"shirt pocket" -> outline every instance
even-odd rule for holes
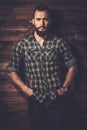
[[[39,60],[39,58],[40,54],[38,49],[34,48],[30,49],[29,49],[25,51],[25,58],[27,61],[31,61],[34,62],[38,60]]]
[[[57,60],[58,56],[58,50],[55,48],[48,48],[46,53],[47,59],[48,61],[52,61]]]

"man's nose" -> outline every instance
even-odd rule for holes
[[[41,26],[44,26],[44,20],[42,18],[41,22]]]

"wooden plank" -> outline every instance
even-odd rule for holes
[[[15,19],[13,20],[14,19],[10,20],[9,20],[5,19],[7,20],[0,20],[0,27],[4,27],[13,26],[20,26],[18,27],[22,26],[26,26],[25,27],[30,25],[28,20],[27,19],[23,20],[19,20]]]
[[[10,53],[13,50],[14,46],[16,46],[16,42],[12,41],[11,42],[7,42],[7,41],[0,41],[0,58],[1,58],[5,53]],[[3,55],[1,56],[1,53],[3,53]],[[1,60],[1,59],[0,59]]]
[[[29,128],[28,124],[29,120],[27,118],[28,112],[26,98],[22,92],[17,87],[11,83],[7,76],[5,72],[5,68],[9,61],[10,55],[14,47],[19,40],[32,31],[31,25],[28,20],[31,20],[32,16],[32,12],[35,6],[39,3],[46,3],[50,8],[55,9],[60,13],[62,18],[60,24],[60,28],[57,26],[54,27],[57,29],[62,37],[70,42],[69,44],[75,48],[76,53],[78,57],[78,72],[76,77],[75,86],[75,96],[77,103],[82,119],[86,122],[87,120],[87,77],[87,33],[86,35],[87,29],[87,11],[86,0],[61,0],[63,1],[55,0],[31,0],[33,1],[27,0],[13,0],[15,1],[7,0],[1,0],[0,3],[0,55],[0,129],[3,130],[27,130],[27,128]],[[59,21],[58,16],[56,20],[57,21]]]
[[[23,36],[29,32],[27,31],[24,30],[24,31],[19,32],[21,31],[1,31],[0,34],[0,41],[13,41],[17,42],[18,41],[22,38],[25,37]]]
[[[1,81],[0,84],[0,94],[2,92],[3,94],[6,90],[6,92],[14,93],[17,93],[18,91],[15,86],[8,77],[6,81]]]
[[[24,0],[26,1],[22,0],[17,0],[13,1],[7,0],[1,0],[0,3],[2,5],[10,5],[8,4],[12,5],[16,5],[20,4],[18,5],[27,4],[34,4],[35,5],[39,3],[40,4],[49,4],[47,5],[51,4],[55,4],[53,3],[60,5],[60,4],[63,5],[69,5],[67,4],[72,5],[74,5],[74,7],[77,6],[79,7],[80,5],[81,7],[84,6],[82,7],[86,6],[86,0],[79,0],[81,1],[77,0],[72,0],[74,1],[70,0],[66,0],[68,1],[64,0],[60,1],[56,0],[44,0],[40,1],[42,0],[36,0],[38,1],[34,0],[30,1],[31,0]]]
[[[0,16],[0,20],[5,19],[3,20],[8,19],[20,19],[18,18],[23,19],[31,19],[32,17],[32,11],[35,7],[35,5],[13,5],[12,7],[10,6],[1,6],[0,9],[1,7]],[[70,8],[70,5],[66,7],[67,6],[61,5],[62,6],[55,4],[53,4],[49,6],[52,7],[50,8],[60,11],[62,11],[60,12],[64,14],[64,17],[68,16],[71,17],[69,16],[78,17],[76,16],[81,17],[86,17],[86,9],[83,10],[82,8],[81,10],[77,9],[75,9],[77,10],[73,9],[72,4]]]
[[[43,1],[39,0],[35,1],[36,0],[29,1],[31,0],[24,0],[26,1],[22,0],[17,0],[13,1],[7,0],[8,1],[2,0],[0,2],[2,4],[6,3],[7,4],[26,4],[24,3],[29,4],[37,4],[35,3],[40,4],[46,4],[50,3],[48,4],[52,3],[65,4],[71,4],[73,2],[69,0],[66,1],[66,0],[59,1],[57,0],[41,0]]]
[[[11,51],[7,51],[7,52],[0,52],[0,62],[1,64],[0,67],[3,65],[3,62],[1,61],[6,60],[6,61],[10,59],[11,54],[12,50]],[[2,62],[2,63],[1,62]]]

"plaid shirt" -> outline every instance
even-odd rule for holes
[[[74,56],[72,54],[66,42],[63,40],[53,35],[49,35],[49,36],[44,42],[42,48],[35,39],[33,34],[26,38],[22,39],[16,46],[11,56],[11,59],[6,69],[7,72],[10,72],[15,71],[21,73],[19,72],[23,72],[23,77],[25,77],[25,82],[28,86],[32,88],[34,92],[34,96],[40,101],[38,102],[43,102],[46,97],[47,97],[52,100],[54,100],[56,97],[56,92],[57,88],[61,86],[63,82],[62,80],[61,71],[62,73],[61,66],[63,64],[65,64],[68,69],[76,66],[76,60]],[[32,84],[31,82],[32,80]]]

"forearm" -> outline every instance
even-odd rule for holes
[[[11,79],[13,83],[19,87],[26,95],[30,96],[32,93],[31,87],[30,89],[27,85],[24,84],[24,83],[21,79],[19,75],[18,76],[17,72],[11,72],[7,74],[10,79]]]
[[[72,83],[73,79],[74,78],[77,71],[77,68],[71,68],[69,69],[64,81],[63,85],[61,86],[62,87],[57,90],[59,95],[64,95],[62,94],[66,93],[67,89],[68,91],[68,86]]]
[[[77,68],[71,68],[68,70],[68,74],[67,72],[64,82],[62,86],[64,87],[68,87],[72,82],[76,74],[77,70]]]
[[[16,84],[18,87],[22,89],[24,86],[25,85],[18,74],[16,73],[18,72],[11,72],[6,74],[8,75],[8,76],[14,84]]]

